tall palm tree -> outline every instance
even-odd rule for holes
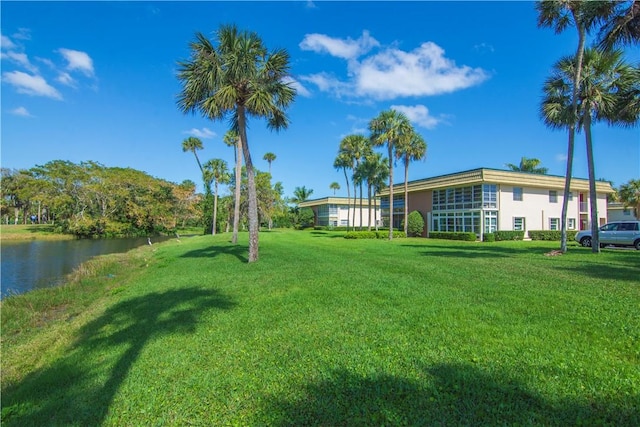
[[[577,66],[574,71],[573,82],[573,91],[570,98],[571,108],[567,123],[568,133],[567,163],[566,168],[563,204],[561,218],[561,252],[565,253],[567,249],[567,222],[568,200],[566,196],[570,191],[575,143],[575,135],[578,112],[577,93],[577,87],[576,82],[580,81],[581,77],[586,35],[597,23],[602,16],[608,16],[611,12],[612,2],[585,2],[577,0],[544,0],[536,3],[536,8],[538,12],[538,27],[552,27],[557,35],[562,32],[569,26],[574,26],[578,33],[578,44],[575,55]]]
[[[212,235],[216,234],[217,215],[218,193],[218,187],[220,183],[225,183],[229,182],[230,174],[229,176],[227,163],[221,159],[213,159],[206,162],[204,166],[205,174],[210,177],[214,184],[214,199]]]
[[[239,137],[237,132],[233,130],[228,130],[223,137],[223,141],[226,145],[234,148],[234,156],[235,166],[234,171],[236,184],[241,182],[242,164],[242,160],[241,144],[239,144]],[[241,189],[240,185],[234,185],[234,207],[233,226],[232,243],[237,245],[238,237],[238,233],[240,218],[240,207]]]
[[[336,191],[341,189],[339,188],[341,188],[338,182],[332,182],[329,187],[332,191],[333,189],[333,193],[335,196]]]
[[[402,113],[395,110],[387,110],[382,112],[375,118],[370,121],[369,125],[369,129],[371,133],[371,141],[373,146],[382,146],[386,145],[388,150],[389,172],[389,240],[393,240],[393,231],[394,217],[393,212],[394,208],[393,169],[393,163],[395,146],[404,143],[410,136],[414,132],[407,116]]]
[[[271,166],[272,162],[276,159],[276,155],[275,154],[271,152],[267,152],[263,157],[263,159],[267,161],[269,166],[269,174],[271,174]]]
[[[360,194],[360,229],[363,225],[362,216],[362,199],[363,197],[362,180],[356,183],[356,179],[355,172],[365,157],[372,151],[371,146],[368,140],[364,135],[353,134],[345,137],[341,140],[340,147],[340,151],[345,153],[351,158],[352,164],[351,168],[354,172],[352,179],[354,186],[354,214],[355,216],[356,204],[356,185],[359,184]]]
[[[577,88],[577,96],[579,105],[578,116],[578,128],[584,129],[586,144],[589,180],[591,228],[592,232],[592,251],[599,253],[597,200],[596,185],[591,126],[593,122],[604,121],[611,125],[634,126],[640,118],[640,69],[624,63],[621,51],[599,51],[595,49],[585,49],[582,66],[583,72]],[[574,91],[572,78],[578,65],[575,57],[564,57],[556,63],[552,74],[545,84],[545,96],[542,106],[542,114],[548,124],[557,127],[564,127],[571,116],[568,112],[569,91]]]
[[[347,231],[349,230],[350,224],[350,194],[349,179],[347,173],[347,169],[350,169],[352,166],[352,162],[350,156],[346,153],[340,151],[334,161],[334,168],[338,170],[338,169],[342,169],[344,173],[346,185],[347,193]]]
[[[388,173],[388,167],[386,164],[386,159],[383,159],[381,153],[377,153],[371,152],[357,168],[354,174],[358,181],[366,181],[367,185],[368,211],[368,230],[371,231],[371,223],[372,199],[375,199],[375,188],[380,186],[380,181],[384,181],[387,177]]]
[[[413,132],[409,140],[405,144],[398,146],[396,153],[398,159],[402,159],[404,164],[404,225],[404,231],[408,236],[408,171],[410,162],[424,159],[425,155],[426,155],[427,145],[424,139],[420,134]]]
[[[606,18],[604,24],[600,30],[598,47],[604,50],[609,50],[618,47],[640,43],[640,0],[635,0],[631,1],[619,1],[615,2],[615,9],[610,17]]]
[[[202,174],[204,172],[203,167],[201,163],[197,154],[197,150],[203,150],[203,144],[200,139],[196,137],[191,136],[183,140],[182,145],[182,149],[184,153],[189,151],[193,153],[196,159],[198,166]]]
[[[525,172],[537,174],[548,174],[548,168],[543,167],[539,167],[541,160],[534,158],[528,158],[523,156],[520,161],[519,165],[509,163],[505,164],[506,167],[513,171]]]
[[[238,132],[240,142],[247,171],[248,183],[249,253],[248,262],[256,262],[259,257],[259,224],[255,175],[247,135],[247,118],[266,118],[268,128],[272,130],[286,129],[289,122],[284,110],[293,101],[296,91],[286,79],[289,75],[289,55],[284,49],[268,51],[256,32],[240,31],[233,25],[222,25],[216,33],[217,47],[201,33],[196,33],[196,41],[191,43],[191,57],[190,61],[181,62],[178,77],[182,84],[182,90],[178,98],[178,107],[185,112],[199,112],[210,119],[219,120],[226,118],[230,119],[233,129]]]

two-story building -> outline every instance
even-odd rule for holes
[[[354,198],[334,197],[326,197],[317,199],[305,201],[300,203],[298,207],[303,208],[307,207],[312,209],[315,217],[315,225],[335,227],[339,226],[344,227],[360,227],[364,228],[369,226],[374,227],[382,224],[380,205],[379,200],[371,200],[371,210],[369,210],[368,202],[366,198],[362,200],[362,209],[360,209],[360,202],[359,197],[355,202],[354,207]]]
[[[526,232],[530,230],[560,230],[565,181],[565,177],[483,168],[471,170],[408,182],[408,212],[419,211],[425,220],[425,236],[431,231],[474,232],[480,237],[485,233],[501,230],[521,230]],[[573,177],[568,195],[567,230],[582,230],[590,227],[589,181]],[[607,223],[607,195],[614,191],[609,183],[600,181],[596,183],[597,197],[598,224]],[[394,185],[394,227],[399,228],[404,217],[404,183]],[[380,192],[382,216],[385,225],[389,225],[389,189]]]

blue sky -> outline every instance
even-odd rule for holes
[[[176,183],[189,179],[200,184],[199,170],[191,153],[182,153],[181,142],[190,135],[201,137],[205,147],[199,154],[201,159],[223,158],[233,167],[233,151],[221,141],[229,124],[179,112],[175,102],[181,86],[176,76],[178,61],[189,59],[188,45],[197,31],[210,35],[222,24],[235,24],[242,30],[256,31],[269,49],[285,48],[291,56],[291,71],[299,94],[287,112],[292,124],[279,134],[268,131],[263,121],[251,120],[248,137],[255,167],[267,172],[266,151],[277,155],[272,165],[273,180],[282,182],[288,197],[297,185],[313,189],[313,198],[332,195],[329,185],[336,180],[343,188],[336,194],[346,196],[344,175],[332,167],[341,138],[353,133],[367,133],[367,123],[385,109],[394,108],[406,113],[428,144],[426,160],[410,164],[410,180],[484,167],[503,169],[506,163],[518,163],[522,156],[539,158],[553,175],[565,175],[567,133],[547,129],[538,116],[542,85],[557,58],[574,53],[577,39],[573,28],[561,35],[537,27],[533,2],[4,2],[0,4],[2,36],[1,151],[3,168],[27,168],[57,159],[74,161],[95,160],[107,166],[131,167]],[[594,126],[596,177],[612,180],[616,186],[640,177],[640,129],[612,129],[603,124]],[[573,176],[587,177],[584,135],[578,135]],[[640,49],[627,49],[626,60],[640,63]],[[395,176],[403,177],[400,163]]]

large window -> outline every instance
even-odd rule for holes
[[[437,213],[433,213],[432,222],[433,223],[432,228],[433,231],[454,232],[475,232],[476,234],[480,234],[480,222],[481,215],[480,211],[472,211],[470,212],[459,212]]]
[[[485,184],[482,186],[483,202],[483,208],[497,208],[497,185],[493,184]]]
[[[513,200],[516,201],[523,201],[523,188],[521,187],[513,187]]]
[[[486,208],[497,208],[497,186],[493,184],[478,185],[463,187],[434,190],[432,194],[432,201],[433,211],[456,210],[466,210]]]
[[[484,214],[485,219],[485,223],[484,232],[487,233],[492,233],[498,230],[498,220],[497,222],[498,212],[496,211],[486,211]]]

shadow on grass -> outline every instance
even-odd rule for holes
[[[621,265],[598,263],[581,263],[574,267],[558,267],[564,270],[572,272],[578,275],[584,275],[590,277],[607,280],[613,280],[618,282],[623,281],[630,281],[638,283],[640,270],[640,256],[636,265]]]
[[[180,256],[186,258],[210,258],[222,255],[230,255],[235,257],[242,262],[248,262],[248,257],[247,255],[248,249],[244,246],[228,244],[230,245],[215,245],[200,249],[190,251]]]
[[[288,400],[274,396],[267,396],[256,424],[278,426],[320,425],[325,426],[386,426],[477,425],[638,425],[640,414],[637,406],[638,396],[621,397],[619,402],[599,402],[587,397],[583,400],[566,399],[556,402],[550,402],[521,384],[511,379],[484,372],[472,366],[455,364],[442,364],[425,369],[423,382],[388,375],[366,378],[341,370],[330,373],[329,377],[319,382],[305,385],[298,398]]]
[[[29,375],[20,383],[3,390],[2,403],[2,426],[84,425],[89,426],[101,425],[116,394],[147,343],[151,340],[167,335],[188,334],[195,332],[201,315],[210,310],[229,310],[236,304],[216,291],[193,288],[182,289],[150,294],[124,301],[110,308],[101,316],[84,326],[80,331],[76,341],[64,356],[49,366]]]
[[[426,244],[422,245],[412,244],[405,244],[401,246],[423,249],[422,255],[427,256],[438,256],[468,258],[476,258],[487,257],[491,258],[500,257],[509,257],[525,253],[538,254],[543,255],[547,250],[543,248],[535,247],[513,247],[495,246],[488,243],[463,242],[456,246],[452,245],[451,246],[434,244]]]

